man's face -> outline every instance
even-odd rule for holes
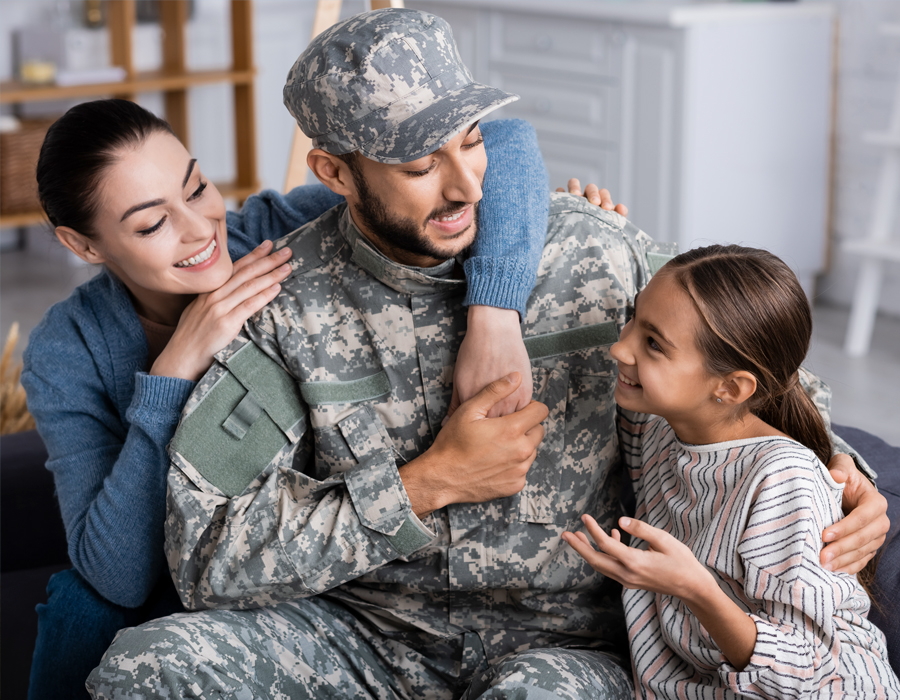
[[[481,186],[488,161],[477,123],[465,129],[437,151],[417,160],[402,164],[382,164],[357,155],[352,163],[355,192],[347,197],[355,223],[371,242],[388,257],[402,264],[420,267],[431,267],[457,255],[473,243],[477,229],[477,204],[482,196]]]

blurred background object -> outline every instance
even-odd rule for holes
[[[658,238],[688,236],[715,221],[714,232],[693,237],[755,241],[770,236],[790,250],[795,269],[809,271],[819,322],[811,359],[831,381],[843,422],[858,425],[872,420],[872,431],[900,442],[900,428],[892,427],[899,402],[889,387],[899,382],[900,264],[886,264],[869,361],[850,360],[840,351],[860,259],[839,251],[841,241],[863,237],[870,222],[882,151],[862,141],[861,133],[889,123],[892,96],[900,73],[900,43],[877,34],[879,24],[900,21],[900,3],[889,0],[800,1],[788,3],[566,0],[407,0],[407,7],[440,8],[455,29],[461,52],[476,73],[528,97],[519,105],[538,129],[555,188],[571,175],[606,186],[630,206],[634,220]],[[286,71],[308,42],[316,7],[316,0],[260,0],[252,6],[252,42],[257,180],[260,187],[282,188],[294,124],[280,101]],[[49,303],[93,272],[68,263],[67,256],[47,240],[45,230],[5,226],[0,232],[3,255],[0,332],[6,333],[13,318],[21,322],[23,339]],[[79,38],[67,55],[83,67],[110,59],[108,14],[121,0],[99,3],[100,23],[95,22],[97,3],[84,1],[2,0],[0,99],[14,74],[12,31],[33,24],[69,23],[69,34]],[[208,83],[189,86],[187,142],[215,182],[235,182],[235,109],[231,85]],[[184,47],[186,71],[222,71],[231,68],[231,3],[227,0],[204,0],[188,5]],[[761,22],[787,23],[789,14],[817,26],[831,12],[840,31],[812,54],[773,33],[770,50],[763,54],[727,44],[725,37],[753,33]],[[157,2],[136,1],[130,55],[134,73],[160,71],[165,65]],[[742,85],[752,76],[784,66],[788,75],[812,63],[816,77],[745,107],[740,104]],[[768,140],[783,144],[785,161],[768,165],[736,202],[720,195],[764,152],[750,146]],[[61,113],[74,99],[13,104],[0,100],[2,112],[32,119]],[[531,47],[514,43],[508,28],[540,24],[543,17],[546,37],[562,26],[566,31]],[[706,57],[717,55],[716,40],[734,59],[686,64],[685,51],[699,37]],[[144,106],[165,115],[166,93],[152,90],[134,95]],[[829,141],[813,161],[787,166],[812,140]],[[826,200],[793,209],[814,187],[825,193]],[[363,0],[344,0],[343,17],[364,10]],[[805,168],[791,186],[778,186],[795,166]],[[821,107],[823,74],[832,100]],[[683,82],[688,75],[706,76],[705,83]],[[706,96],[691,92],[691,86],[703,84]],[[784,227],[790,216],[804,224]],[[785,237],[784,229],[807,229]],[[590,61],[575,57],[586,49]],[[508,58],[519,50],[522,60]]]

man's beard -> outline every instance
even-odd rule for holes
[[[412,255],[444,261],[465,251],[468,247],[457,250],[440,249],[425,233],[425,229],[430,219],[448,215],[459,211],[467,205],[461,202],[453,202],[431,213],[425,221],[420,224],[411,219],[393,215],[382,200],[370,190],[362,174],[354,172],[353,175],[357,191],[358,201],[354,208],[364,226],[384,246],[389,249],[399,250]],[[478,214],[478,203],[474,203],[473,222],[471,226],[477,226]],[[468,227],[447,242],[452,245],[453,241],[464,236],[470,231]]]

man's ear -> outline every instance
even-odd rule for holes
[[[328,153],[321,149],[312,149],[307,156],[307,162],[308,166],[315,176],[326,186],[334,192],[345,197],[356,195],[356,190],[352,172],[348,164],[336,156]]]
[[[735,371],[725,376],[714,391],[714,396],[717,400],[721,398],[721,404],[735,406],[742,404],[755,394],[757,386],[757,381],[755,377],[752,373],[745,371]]]
[[[102,255],[97,249],[91,239],[69,227],[65,226],[57,226],[54,232],[60,243],[80,258],[85,261],[92,264],[100,264],[106,262],[105,258]]]

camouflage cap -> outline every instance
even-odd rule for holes
[[[519,97],[473,81],[472,76],[461,60],[448,23],[435,15],[409,9],[391,8],[364,13],[339,22],[315,38],[291,68],[283,91],[284,103],[304,133],[313,140],[313,146],[337,155],[354,151],[381,163],[407,163],[437,150],[469,124]]]

